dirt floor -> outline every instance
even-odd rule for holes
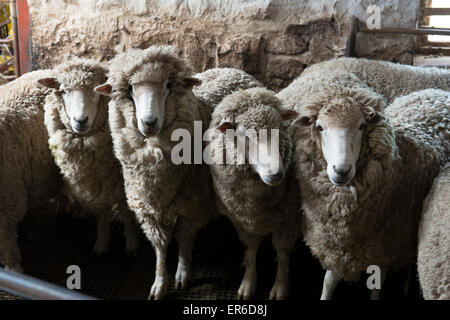
[[[92,251],[95,241],[96,226],[93,219],[75,218],[67,215],[47,216],[37,213],[30,213],[19,226],[20,238],[19,242],[23,255],[25,271],[30,275],[65,287],[67,276],[66,270],[69,265],[78,265],[81,269],[81,292],[102,299],[146,299],[153,280],[155,260],[153,249],[142,234],[141,240],[141,248],[136,256],[129,256],[125,250],[122,224],[115,222],[112,226],[112,240],[109,254],[97,257]],[[168,268],[171,281],[167,299],[235,299],[237,289],[244,271],[241,265],[244,250],[230,222],[222,217],[212,223],[199,234],[194,251],[193,260],[193,278],[189,290],[175,290],[173,280],[176,269],[177,257],[177,246],[174,241],[169,248]],[[300,240],[293,255],[291,266],[291,299],[319,299],[324,271],[316,259],[312,256]],[[271,246],[270,239],[266,239],[259,251],[257,266],[259,280],[255,299],[267,299],[275,277],[276,267],[275,254]],[[408,294],[404,296],[403,291],[408,275],[406,270],[393,273],[388,275],[382,294],[382,299],[420,299],[415,266],[411,266],[412,274],[410,278]],[[369,298],[369,291],[365,287],[365,277],[358,283],[340,283],[332,299],[341,300],[365,300]],[[0,300],[19,298],[0,292]]]

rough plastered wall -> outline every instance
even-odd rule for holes
[[[414,27],[420,0],[240,0],[51,0],[29,0],[32,33],[33,65],[34,69],[50,67],[73,56],[90,57],[107,61],[117,53],[132,47],[144,48],[153,44],[170,44],[178,46],[198,72],[213,67],[233,67],[240,68],[254,75],[272,89],[277,90],[287,85],[309,65],[331,58],[344,55],[347,38],[351,28],[351,16],[366,22],[367,17],[366,8],[373,3],[381,7],[381,27]],[[414,41],[409,37],[377,37],[359,34],[357,44],[357,52],[360,56],[411,63]]]

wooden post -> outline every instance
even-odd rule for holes
[[[18,58],[20,61],[20,75],[31,71],[31,39],[30,24],[29,9],[28,5],[27,0],[16,0],[17,16],[18,33],[18,37],[19,53]]]

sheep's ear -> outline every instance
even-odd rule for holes
[[[184,83],[183,87],[186,89],[190,89],[195,86],[201,85],[202,83],[202,81],[201,80],[194,77],[187,77],[183,79]]]
[[[94,88],[94,92],[95,92],[102,95],[109,96],[112,94],[112,86],[109,84],[103,84]]]
[[[311,118],[307,116],[299,116],[301,117],[297,117],[292,123],[291,126],[298,127],[304,127],[312,125],[314,122],[315,121]]]
[[[294,110],[290,109],[286,109],[281,112],[281,117],[283,121],[287,120],[291,120],[297,117],[298,117],[298,113]]]
[[[225,121],[221,123],[215,128],[215,129],[223,133],[224,132],[228,129],[235,129],[235,126],[231,122]]]
[[[375,124],[379,122],[384,119],[383,115],[375,110],[374,108],[368,106],[363,108],[362,111],[366,119],[369,123]]]
[[[59,90],[60,86],[60,85],[56,78],[52,78],[52,77],[50,78],[43,78],[38,80],[38,83],[43,86],[49,88]]]

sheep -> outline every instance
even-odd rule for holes
[[[413,93],[397,99],[385,109],[385,99],[367,87],[347,87],[338,85],[328,87],[309,96],[296,111],[300,114],[292,124],[297,127],[294,136],[296,143],[294,157],[302,202],[303,215],[302,232],[305,241],[326,271],[321,299],[330,299],[333,291],[339,280],[357,280],[361,272],[372,264],[381,267],[380,280],[381,284],[388,269],[398,268],[411,261],[417,248],[417,232],[421,203],[441,165],[448,161],[450,146],[448,129],[450,120],[449,93],[445,91],[430,89]],[[371,292],[373,300],[379,297],[379,289]]]
[[[270,299],[283,299],[288,295],[289,275],[289,256],[299,236],[300,217],[297,184],[293,178],[291,160],[293,149],[290,124],[286,121],[297,114],[291,110],[284,110],[281,106],[281,101],[275,97],[274,93],[263,88],[252,88],[245,90],[240,90],[225,97],[214,110],[210,124],[210,131],[215,132],[208,147],[211,157],[211,169],[214,187],[217,197],[219,211],[230,219],[234,225],[241,240],[247,247],[244,260],[246,271],[238,292],[238,298],[249,299],[255,292],[257,279],[256,270],[256,254],[262,238],[272,233],[272,241],[277,253],[278,267],[275,283],[270,293]],[[254,139],[259,135],[255,150],[247,144],[242,148],[234,148],[235,137]],[[276,136],[267,134],[267,139],[262,139],[262,129],[279,131]],[[278,149],[273,149],[264,156],[258,152],[272,144]],[[222,157],[224,151],[229,159],[242,159],[234,163],[224,163]],[[228,136],[227,128],[235,130],[236,135]],[[227,143],[223,143],[224,137]]]
[[[435,180],[431,189],[423,204],[422,216],[419,227],[418,246],[418,255],[417,264],[420,283],[424,298],[428,300],[433,299],[446,300],[450,300],[450,268],[449,264],[450,260],[450,200],[450,163],[447,163]]]
[[[28,73],[13,81],[0,86],[0,263],[4,265],[6,269],[23,272],[20,251],[17,241],[17,225],[25,215],[28,209],[34,208],[48,203],[49,199],[57,195],[62,185],[62,181],[57,168],[52,159],[47,143],[48,137],[44,122],[44,113],[43,106],[46,96],[50,93],[49,89],[38,86],[36,82],[40,77],[51,76],[53,72],[47,69]]]
[[[129,211],[127,207],[120,165],[113,155],[112,140],[108,123],[108,110],[107,106],[109,99],[92,92],[94,88],[106,81],[106,68],[96,61],[84,59],[75,59],[55,67],[56,77],[45,77],[38,80],[41,85],[54,90],[46,97],[44,122],[49,134],[48,144],[52,152],[53,157],[63,176],[64,184],[64,193],[90,211],[98,218],[97,233],[97,241],[94,248],[95,252],[101,254],[106,252],[110,241],[109,228],[112,209],[117,203],[124,222],[127,252],[135,252],[139,246],[139,240],[133,213]]]
[[[152,46],[144,50],[132,49],[118,55],[110,61],[107,83],[97,87],[94,91],[112,97],[109,107],[111,129],[115,156],[120,162],[122,166],[128,205],[134,212],[144,232],[155,248],[156,254],[156,264],[155,279],[150,291],[149,298],[161,299],[166,295],[168,284],[168,276],[166,268],[166,259],[168,243],[173,233],[179,243],[179,258],[175,281],[175,288],[185,288],[190,278],[190,265],[193,243],[196,234],[215,214],[214,200],[209,169],[206,165],[191,165],[183,163],[177,165],[171,160],[172,150],[177,144],[170,137],[182,132],[192,137],[194,130],[197,135],[208,128],[213,105],[207,103],[193,94],[192,87],[202,82],[193,76],[193,71],[184,59],[178,57],[176,48],[168,46]],[[200,126],[194,127],[194,121],[202,121]],[[193,150],[202,149],[202,145],[196,145]],[[227,83],[228,88],[233,87]]]
[[[253,77],[244,71],[232,68],[212,68],[194,76],[203,83],[192,89],[196,97],[202,100],[210,106],[215,107],[219,104],[224,97],[239,89],[247,89],[255,87],[262,87],[262,84]]]
[[[404,65],[383,61],[377,61],[360,58],[338,58],[319,63],[311,66],[304,70],[304,72],[286,88],[280,91],[277,95],[285,104],[287,108],[294,108],[294,105],[307,98],[307,96],[311,91],[311,85],[326,81],[329,75],[337,71],[350,73],[358,78],[361,83],[369,87],[377,93],[383,96],[388,104],[398,97],[420,90],[431,88],[441,89],[446,91],[450,91],[450,71],[437,68],[427,68]],[[338,82],[345,83],[345,79],[339,79]]]

